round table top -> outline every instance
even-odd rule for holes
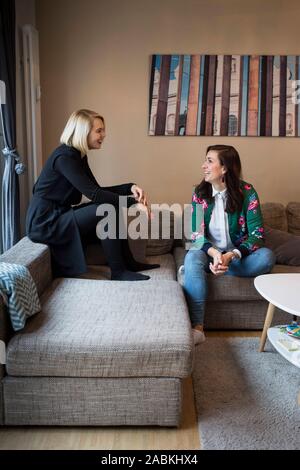
[[[254,281],[255,287],[260,294],[273,305],[291,314],[300,316],[300,273],[283,273],[279,274],[267,274],[256,277]]]

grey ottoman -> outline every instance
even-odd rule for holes
[[[55,279],[42,296],[42,312],[31,318],[23,331],[13,336],[8,345],[7,352],[6,376],[3,381],[5,425],[147,425],[176,426],[180,424],[182,378],[191,374],[193,359],[193,346],[188,313],[182,289],[176,281],[130,282],[103,281],[80,279]]]

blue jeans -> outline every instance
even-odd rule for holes
[[[207,273],[212,273],[209,269],[209,264],[212,259],[204,251],[200,250],[189,250],[185,258],[184,265],[184,290],[188,305],[192,326],[199,324],[203,324],[205,309],[205,303],[207,296]],[[230,263],[228,271],[223,275],[229,275],[241,277],[253,277],[270,272],[274,265],[276,260],[275,256],[271,250],[267,248],[260,248],[251,254],[241,259],[236,258]]]

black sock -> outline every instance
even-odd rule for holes
[[[138,273],[133,272],[126,270],[122,270],[124,271],[112,271],[111,276],[111,280],[126,281],[142,281],[149,280],[150,276],[145,275]]]
[[[123,239],[122,242],[122,252],[126,267],[131,271],[135,272],[140,271],[158,268],[161,266],[158,264],[153,264],[143,263],[136,261],[132,254],[132,253],[129,246],[128,239]]]
[[[157,264],[143,263],[135,261],[133,262],[131,261],[130,263],[126,263],[127,266],[130,270],[135,272],[159,268],[161,264]]]

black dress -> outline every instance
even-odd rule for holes
[[[33,196],[28,209],[26,220],[26,231],[29,238],[33,241],[47,244],[50,248],[55,276],[75,276],[85,272],[87,268],[79,229],[76,223],[72,206],[80,203],[83,194],[96,204],[109,203],[118,208],[119,204],[119,196],[130,195],[133,183],[124,184],[105,188],[99,186],[90,169],[86,155],[82,159],[80,151],[64,144],[56,149],[49,157],[33,189]],[[136,202],[133,197],[128,199],[128,207]]]

